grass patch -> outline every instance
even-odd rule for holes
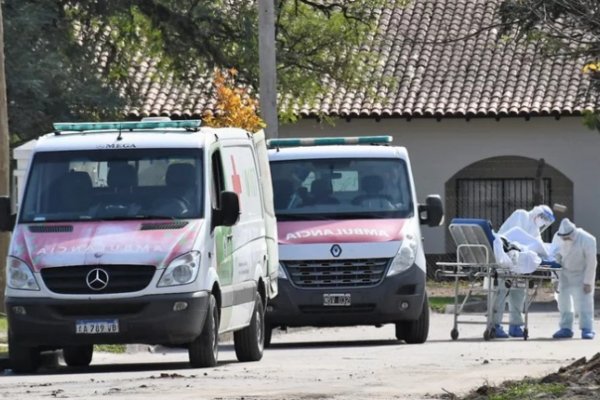
[[[0,333],[2,333],[6,334],[7,332],[7,325],[8,327],[7,318],[4,316],[0,316]]]
[[[121,354],[126,352],[126,345],[118,344],[111,344],[109,345],[94,345],[94,351],[103,352],[116,353]]]
[[[429,304],[432,310],[436,312],[444,312],[446,307],[446,305],[453,304],[454,304],[454,297],[445,297],[439,296],[441,297],[429,297]],[[459,297],[459,301],[462,300]]]
[[[559,383],[538,383],[526,380],[526,381],[510,383],[505,387],[501,389],[501,393],[489,394],[489,400],[509,400],[532,399],[540,399],[563,395],[566,391],[566,385]]]

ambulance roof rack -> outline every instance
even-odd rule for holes
[[[55,135],[59,135],[63,132],[82,132],[105,131],[130,131],[139,130],[162,129],[185,129],[188,131],[198,131],[201,121],[199,120],[182,120],[172,121],[167,118],[146,118],[141,121],[104,122],[89,122],[73,123],[65,122],[53,123],[53,126]]]
[[[267,141],[267,146],[270,148],[308,146],[342,145],[355,145],[359,144],[382,145],[389,145],[392,141],[392,136],[358,136],[356,137],[333,137],[311,138],[301,138],[271,139]]]

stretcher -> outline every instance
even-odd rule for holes
[[[506,297],[512,288],[524,288],[526,296],[524,306],[522,311],[524,315],[524,337],[526,341],[529,335],[528,324],[528,311],[538,292],[543,282],[556,278],[560,266],[553,262],[543,262],[533,273],[527,274],[517,273],[509,268],[500,266],[496,262],[493,250],[493,244],[495,237],[491,224],[488,220],[480,219],[454,218],[449,226],[450,233],[457,247],[456,262],[437,262],[436,279],[453,278],[454,282],[454,322],[450,335],[453,340],[457,340],[459,336],[458,324],[479,324],[486,325],[482,336],[486,341],[495,338],[494,309],[498,296],[503,295],[504,299],[501,303],[504,308]],[[486,300],[486,310],[483,320],[470,318],[461,319],[465,306],[476,296],[484,296]],[[498,285],[504,283],[507,288],[506,294],[499,293]],[[466,286],[462,283],[466,281]]]

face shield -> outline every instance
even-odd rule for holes
[[[540,233],[544,232],[555,220],[554,216],[550,210],[546,210],[544,209],[538,214],[534,217],[534,222],[540,231]]]

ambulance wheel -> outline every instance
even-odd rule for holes
[[[527,340],[529,335],[528,334],[528,330],[529,329],[525,328],[523,334],[524,332],[523,337],[524,338],[522,339]]]
[[[255,303],[252,317],[249,325],[244,329],[234,332],[234,346],[237,358],[240,362],[259,361],[262,357],[264,348],[265,336],[265,332],[264,309],[262,299],[259,293],[256,293]]]
[[[413,321],[404,321],[396,323],[396,336],[398,340],[403,340],[409,344],[419,344],[423,343],[427,340],[429,328],[429,308],[427,295],[424,298],[421,314],[417,320]]]
[[[265,322],[264,341],[264,348],[268,348],[271,346],[271,342],[272,336],[273,327],[266,323]]]
[[[457,329],[455,328],[451,330],[451,336],[452,340],[457,340],[459,336],[459,333]]]
[[[93,345],[83,345],[81,346],[70,346],[63,348],[63,357],[67,366],[74,367],[82,367],[89,366],[91,362],[93,355]]]
[[[217,303],[215,297],[211,293],[209,300],[209,305],[206,318],[204,324],[201,334],[189,345],[188,350],[189,358],[191,366],[197,368],[213,367],[217,365],[218,355],[218,340],[219,318]]]
[[[40,365],[40,352],[35,348],[22,346],[16,343],[9,332],[8,340],[9,344],[9,358],[10,368],[16,373],[31,373],[36,372]]]

